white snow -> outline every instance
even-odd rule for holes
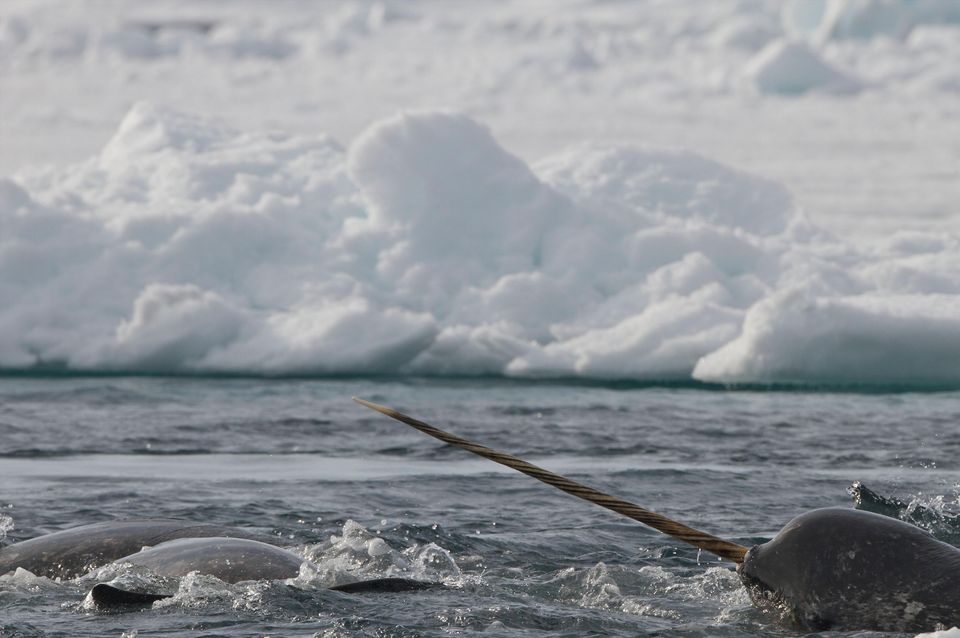
[[[814,90],[837,93],[852,93],[861,89],[858,81],[826,64],[806,43],[779,40],[769,44],[748,63],[745,73],[756,85],[761,92],[774,94],[797,95]]]
[[[220,3],[11,2],[0,7],[0,368],[279,374],[478,374],[745,383],[854,384],[935,387],[960,385],[960,158],[956,69],[960,67],[960,22],[949,4],[934,2],[726,2],[649,2],[643,7],[609,2],[508,2],[300,3]]]
[[[788,33],[799,34],[825,39],[869,38],[879,36],[884,36],[902,39],[908,36],[913,28],[923,24],[960,23],[960,6],[953,0],[787,0],[783,4],[781,13],[784,27]]]

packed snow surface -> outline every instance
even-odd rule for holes
[[[665,381],[950,387],[960,386],[960,129],[960,14],[951,1],[765,2],[663,3],[557,2],[547,14],[539,3],[335,2],[221,5],[216,3],[30,3],[13,0],[0,13],[0,369],[194,373],[491,375]]]

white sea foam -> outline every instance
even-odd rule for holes
[[[374,123],[345,149],[329,138],[234,130],[217,120],[142,103],[133,106],[100,154],[68,167],[29,167],[0,183],[0,366],[11,370],[53,365],[88,370],[305,374],[480,374],[749,383],[960,385],[960,240],[940,233],[899,233],[868,249],[849,246],[807,222],[784,187],[688,152],[581,145],[529,165],[504,149],[482,124],[462,114],[443,112],[404,113]]]

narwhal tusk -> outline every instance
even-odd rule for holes
[[[461,437],[444,431],[385,406],[354,397],[355,402],[406,424],[428,435],[518,471],[570,494],[601,506],[640,522],[672,537],[737,563],[743,562],[747,547],[716,537],[619,498],[604,493],[539,467],[512,455],[494,450]]]

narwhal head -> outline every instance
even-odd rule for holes
[[[805,618],[801,613],[798,617],[795,601],[798,593],[795,583],[794,575],[791,554],[794,549],[795,541],[788,532],[793,520],[773,540],[751,547],[744,556],[743,561],[736,565],[736,570],[754,605],[764,612],[774,614],[781,622],[798,625],[807,629],[820,630],[827,629],[829,625],[820,618]]]
[[[789,622],[807,630],[820,631],[853,623],[864,628],[897,628],[902,620],[904,629],[910,627],[911,614],[909,602],[918,596],[913,577],[904,577],[906,564],[920,563],[932,552],[954,557],[959,552],[933,539],[926,531],[887,516],[845,508],[824,508],[805,513],[791,520],[771,541],[750,548],[736,569],[755,605],[761,609],[778,612]],[[868,609],[881,609],[894,619],[872,617]],[[879,601],[888,592],[890,600]],[[932,581],[936,578],[931,572],[927,578]]]
[[[855,564],[864,560],[864,551],[868,553],[879,523],[881,529],[890,518],[843,508],[825,508],[807,512],[791,520],[770,541],[751,547],[736,570],[755,605],[762,610],[779,614],[783,620],[806,630],[823,631],[835,625],[837,618],[834,612],[839,603],[833,591],[844,573],[860,568]]]

